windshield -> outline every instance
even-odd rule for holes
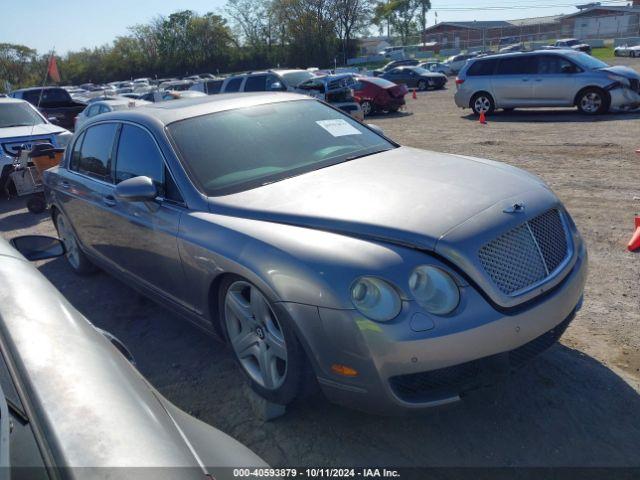
[[[585,53],[579,53],[574,56],[570,57],[575,61],[581,66],[588,70],[593,70],[597,69],[606,68],[610,66],[606,63],[592,56]]]
[[[314,100],[302,100],[262,105],[209,114],[179,121],[168,126],[168,130],[185,165],[202,191],[211,196],[222,195],[253,188],[331,165],[393,148],[394,145],[350,117]]]
[[[306,71],[295,71],[291,72],[282,74],[282,77],[287,85],[292,87],[296,87],[301,83],[305,81],[315,77],[313,73]]]
[[[32,108],[28,104],[20,102],[22,103],[8,103],[0,104],[0,128],[4,128],[20,126],[28,126],[37,125],[45,123],[44,119]]]

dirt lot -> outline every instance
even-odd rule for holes
[[[446,91],[420,93],[416,101],[408,97],[407,113],[370,119],[400,143],[421,148],[497,159],[536,173],[549,183],[565,202],[587,242],[590,255],[590,274],[584,306],[560,344],[539,358],[502,388],[474,394],[458,405],[411,418],[384,418],[371,416],[333,406],[319,397],[293,407],[285,417],[266,424],[254,417],[229,350],[105,274],[79,279],[60,258],[40,265],[41,272],[91,321],[121,338],[133,352],[140,370],[162,393],[180,407],[246,443],[273,465],[518,466],[640,466],[640,254],[627,253],[625,246],[632,231],[634,214],[640,214],[640,157],[633,152],[640,147],[640,114],[607,115],[596,119],[585,118],[572,111],[519,111],[494,114],[484,126],[453,106],[454,84]],[[0,201],[0,232],[5,238],[28,232],[54,233],[48,216],[28,214],[21,201]],[[640,60],[626,60],[640,70]]]

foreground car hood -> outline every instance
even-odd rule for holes
[[[24,126],[5,128],[0,128],[0,139],[23,137],[27,137],[51,134],[57,134],[67,131],[63,128],[52,124],[42,124],[34,126]]]
[[[439,239],[449,230],[499,202],[527,191],[545,189],[541,181],[527,173],[500,163],[403,147],[336,165],[240,193],[210,199],[210,210],[215,213],[264,221],[288,224],[381,240],[422,249],[434,250]]]

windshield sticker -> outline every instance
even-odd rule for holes
[[[340,119],[335,119],[331,120],[326,120],[316,121],[317,124],[324,129],[334,137],[338,137],[350,135],[360,135],[361,132],[344,120]]]

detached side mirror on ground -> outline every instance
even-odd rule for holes
[[[151,178],[144,176],[140,176],[125,180],[117,184],[114,193],[117,198],[124,201],[135,202],[144,202],[154,200],[158,195],[158,191]]]
[[[10,241],[13,247],[17,250],[29,261],[36,261],[59,257],[65,254],[64,244],[58,238],[36,235],[28,235],[14,238]]]

